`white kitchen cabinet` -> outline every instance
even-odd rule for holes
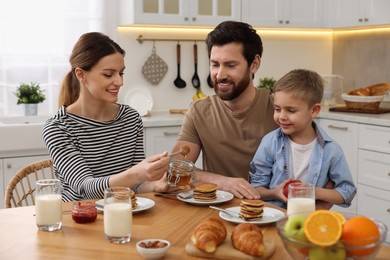
[[[358,153],[358,134],[359,129],[357,123],[335,120],[321,118],[318,120],[320,125],[327,134],[337,142],[342,148],[352,175],[354,182],[357,187],[358,184],[358,167],[357,163]],[[335,205],[332,209],[336,211],[348,213],[356,214],[357,210],[357,206],[358,196],[355,196],[351,206],[347,208],[340,207]]]
[[[160,153],[167,150],[170,154],[174,146],[179,135],[180,130],[181,126],[165,126],[163,127],[145,127],[145,156],[148,157]],[[202,168],[202,154],[200,154],[196,163],[196,167]]]
[[[49,158],[49,155],[36,155],[32,156],[28,156],[16,157],[4,158],[0,159],[0,164],[1,162],[0,169],[1,176],[0,181],[2,191],[0,195],[0,208],[4,208],[4,196],[7,185],[10,180],[20,169],[29,164],[37,161]]]
[[[390,224],[390,127],[386,127],[373,125],[359,124],[359,133],[358,174],[358,180],[359,184],[358,189],[358,214],[375,218],[382,221],[389,226]],[[387,238],[387,242],[390,242],[389,231]]]
[[[242,0],[242,16],[241,14],[242,21],[257,27],[300,28],[321,28],[323,25],[323,0]]]
[[[327,1],[327,15],[329,19],[327,23],[328,27],[334,28],[343,27],[366,26],[386,24],[390,24],[390,1],[386,0],[333,0],[331,1]]]
[[[138,24],[152,24],[175,25],[187,25],[204,26],[208,25],[215,26],[221,22],[227,20],[233,20],[240,21],[241,8],[241,4],[240,0],[120,0],[119,11],[119,25]]]

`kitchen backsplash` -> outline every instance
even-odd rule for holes
[[[146,41],[141,44],[136,40],[141,35],[147,39],[204,39],[210,30],[174,29],[131,28],[119,27],[118,32],[118,40],[120,44],[126,51],[125,61],[126,65],[124,84],[120,93],[119,101],[123,103],[127,92],[133,88],[145,88],[151,92],[153,99],[153,110],[167,110],[171,108],[188,108],[196,89],[191,85],[191,79],[194,73],[193,48],[194,41],[181,41],[181,77],[186,81],[187,87],[180,89],[176,87],[173,82],[177,78],[176,49],[177,41],[155,41],[156,54],[169,66],[167,72],[159,84],[153,85],[146,80],[142,73],[142,67],[152,53],[153,41]],[[258,31],[263,41],[264,52],[260,69],[254,79],[256,85],[261,77],[273,77],[277,79],[289,71],[296,68],[305,68],[314,70],[321,74],[332,74],[332,34],[323,32],[316,33],[282,32],[278,33],[263,31]],[[200,78],[202,91],[209,96],[215,92],[207,84],[207,78],[209,71],[208,57],[204,40],[197,42],[198,48],[198,74]]]
[[[356,32],[345,32],[341,33],[335,32],[333,39],[333,74],[338,74],[343,76],[343,81],[344,89],[346,92],[350,90],[381,82],[390,82],[390,29],[380,29],[375,30]],[[385,100],[390,101],[389,95],[387,95]]]

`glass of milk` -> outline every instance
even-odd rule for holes
[[[308,183],[295,182],[289,184],[288,189],[287,215],[290,215],[298,213],[305,213],[303,212],[309,213],[315,211],[315,186]]]
[[[132,214],[131,197],[130,192],[130,188],[120,187],[113,187],[111,188],[107,188],[104,193],[104,230],[105,238],[112,243],[127,243],[131,241]]]
[[[62,204],[61,193],[62,189],[61,185],[60,180],[56,179],[44,179],[36,181],[35,209],[36,223],[39,230],[48,231],[53,231],[61,229],[62,223]]]

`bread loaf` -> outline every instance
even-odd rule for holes
[[[201,250],[208,253],[212,253],[216,251],[217,247],[224,241],[227,235],[226,227],[223,222],[219,219],[211,217],[206,219],[200,223],[198,225],[194,230],[191,239],[195,246],[196,247]]]
[[[263,256],[265,251],[265,247],[263,239],[263,235],[261,229],[257,226],[253,224],[249,223],[241,223],[235,227],[232,233],[231,238],[232,243],[235,248],[249,255],[259,257]]]
[[[353,90],[348,93],[349,95],[366,96],[382,96],[386,94],[390,89],[390,84],[386,83],[376,83],[378,84],[371,85],[366,87]]]

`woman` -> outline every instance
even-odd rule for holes
[[[87,199],[96,199],[104,197],[104,188],[116,186],[127,186],[138,192],[165,191],[169,188],[164,176],[169,160],[166,152],[145,159],[143,145],[143,126],[141,117],[136,110],[126,105],[117,104],[119,89],[123,85],[124,63],[125,51],[116,43],[101,33],[93,32],[82,35],[74,46],[70,59],[71,70],[66,76],[61,86],[59,103],[61,107],[57,114],[47,121],[43,130],[43,138],[53,160],[56,176],[60,179],[63,186],[62,201],[73,201]]]

